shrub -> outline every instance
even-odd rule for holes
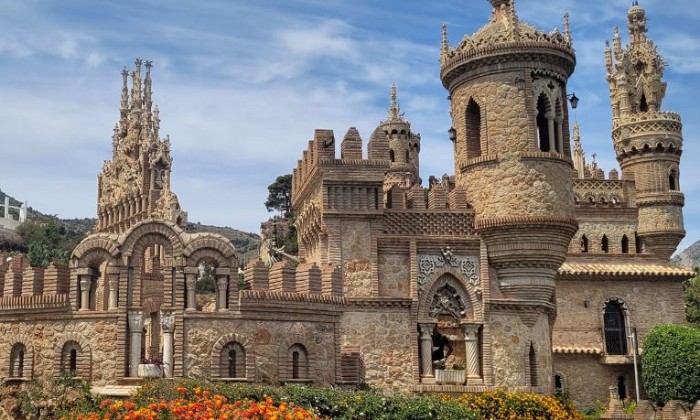
[[[644,351],[642,357],[642,373],[648,397],[658,403],[665,403],[671,400],[681,400],[689,402],[693,402],[700,399],[700,350],[700,329],[684,325],[660,325],[651,329],[644,340]]]
[[[584,418],[573,406],[569,401],[549,396],[528,393],[510,392],[503,390],[498,390],[474,394],[466,394],[458,399],[464,404],[480,413],[483,418],[492,419],[547,420],[583,420]]]

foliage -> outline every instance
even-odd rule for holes
[[[58,418],[59,413],[69,409],[87,412],[97,408],[97,401],[91,394],[89,384],[75,379],[62,374],[59,378],[34,378],[19,392],[21,419]]]
[[[544,420],[583,420],[584,418],[573,406],[568,400],[564,400],[549,396],[528,393],[510,392],[503,390],[497,390],[474,394],[465,394],[458,400],[470,408],[479,412],[483,418],[493,419]]]
[[[700,273],[698,267],[695,268],[696,275],[695,277],[687,281],[684,288],[685,292],[684,296],[686,305],[686,318],[688,322],[700,327]]]
[[[208,262],[202,262],[202,268],[201,275],[197,281],[195,289],[197,293],[215,293],[216,289],[215,281],[214,270],[213,266]]]
[[[673,400],[681,400],[692,402],[700,399],[700,348],[700,328],[684,325],[658,325],[649,331],[644,341],[644,351],[642,355],[642,373],[644,380],[646,392],[650,399],[658,403],[663,403]]]
[[[280,419],[309,420],[319,418],[310,410],[298,407],[291,403],[282,402],[278,404],[273,403],[272,398],[267,397],[261,401],[241,400],[231,401],[223,395],[212,393],[199,387],[190,390],[184,387],[177,387],[177,391],[180,395],[174,399],[164,399],[160,397],[154,397],[146,404],[139,404],[129,401],[105,399],[100,403],[99,410],[84,414],[68,413],[63,419],[93,420],[112,419],[198,419],[245,419],[276,420]]]
[[[292,178],[291,173],[286,175],[278,176],[274,182],[268,186],[268,191],[269,193],[265,205],[266,209],[270,212],[274,210],[280,211],[285,218],[292,217],[293,212],[291,202]]]
[[[585,420],[600,420],[606,411],[606,407],[602,404],[599,401],[596,406],[591,408],[585,408],[581,409],[581,413]]]
[[[55,262],[60,264],[67,265],[72,250],[83,237],[84,233],[68,230],[55,218],[49,218],[44,221],[28,221],[17,227],[16,231],[22,238],[28,247],[28,257],[30,264],[35,267],[47,267],[50,263]]]

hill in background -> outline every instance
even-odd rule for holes
[[[68,219],[62,219],[55,215],[47,215],[28,206],[27,216],[28,222],[40,225],[54,221],[59,227],[59,231],[63,238],[64,246],[71,251],[82,239],[92,232],[97,222],[96,218]],[[240,262],[244,263],[251,258],[256,257],[261,239],[257,234],[244,232],[230,227],[207,225],[199,223],[188,223],[183,230],[190,233],[203,232],[210,232],[219,234],[230,240],[239,254]],[[16,232],[6,229],[0,228],[0,250],[20,251],[25,252],[29,246]],[[10,205],[18,206],[23,203],[10,196]],[[0,203],[4,203],[6,194],[0,190]]]

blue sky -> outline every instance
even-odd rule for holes
[[[204,0],[200,1],[164,0],[121,1],[85,0],[0,0],[0,188],[41,211],[65,217],[95,217],[97,176],[103,161],[111,158],[111,129],[117,120],[122,66],[131,66],[135,57],[154,61],[154,99],[161,109],[161,135],[171,135],[174,159],[173,188],[192,221],[231,226],[254,233],[270,214],[263,208],[268,186],[278,174],[290,173],[315,128],[333,128],[340,139],[349,126],[357,126],[366,142],[375,126],[385,116],[391,82],[397,83],[401,108],[422,137],[421,178],[453,172],[452,147],[445,130],[450,126],[446,93],[439,82],[440,23],[447,22],[451,46],[486,23],[492,6],[486,1],[272,0],[248,1]],[[581,123],[583,144],[589,160],[593,152],[606,171],[617,167],[610,140],[610,108],[603,64],[603,46],[617,24],[626,42],[626,13],[632,2],[625,0],[558,1],[518,0],[519,17],[547,31],[562,26],[562,14],[569,11],[578,64],[567,89],[581,98],[579,108],[570,115]],[[649,34],[669,63],[665,78],[669,85],[663,108],[683,115],[685,139],[681,170],[681,186],[686,195],[685,215],[687,235],[680,249],[700,238],[700,167],[700,101],[700,8],[675,0],[643,0],[649,19]]]

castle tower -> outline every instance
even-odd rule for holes
[[[628,13],[629,45],[623,50],[617,28],[615,29],[612,50],[608,43],[605,50],[605,57],[613,117],[612,137],[618,161],[621,166],[623,179],[635,180],[636,202],[639,209],[638,235],[642,239],[644,251],[664,259],[669,258],[685,235],[682,212],[684,197],[679,188],[679,162],[682,151],[682,126],[679,114],[660,111],[667,84],[662,80],[665,63],[653,42],[647,39],[647,22],[645,10],[635,2]]]
[[[496,370],[495,380],[498,386],[550,386],[552,353],[550,332],[555,315],[554,290],[557,271],[564,260],[570,240],[576,231],[572,182],[573,165],[569,137],[566,83],[576,65],[566,16],[563,32],[544,33],[519,20],[513,0],[490,0],[493,10],[490,22],[470,37],[466,37],[454,48],[449,47],[445,25],[441,53],[441,80],[449,93],[453,129],[456,185],[467,191],[467,199],[475,211],[475,226],[487,249],[489,265],[496,271],[491,280],[498,286],[492,302],[494,348],[502,349],[495,353],[494,366],[511,366],[517,373]],[[516,339],[505,328],[519,331]]]
[[[390,92],[390,101],[387,118],[381,122],[375,130],[368,145],[368,151],[370,159],[381,159],[391,161],[390,168],[386,176],[383,189],[385,194],[395,185],[406,191],[416,184],[420,184],[419,171],[420,136],[412,131],[410,122],[406,120],[400,110],[397,98],[397,89],[393,83]]]
[[[113,156],[111,161],[105,161],[102,171],[98,176],[98,220],[96,232],[122,233],[140,221],[151,218],[170,221],[180,224],[186,223],[187,214],[181,210],[176,196],[170,189],[171,160],[169,136],[163,139],[159,137],[160,122],[158,109],[152,102],[151,62],[136,59],[134,69],[130,74],[125,68],[122,72],[122,85],[120,103],[120,118],[114,129],[112,141],[113,145]],[[141,76],[142,65],[145,65],[146,73],[143,82]],[[132,80],[132,87],[129,91],[128,82],[129,75]]]

